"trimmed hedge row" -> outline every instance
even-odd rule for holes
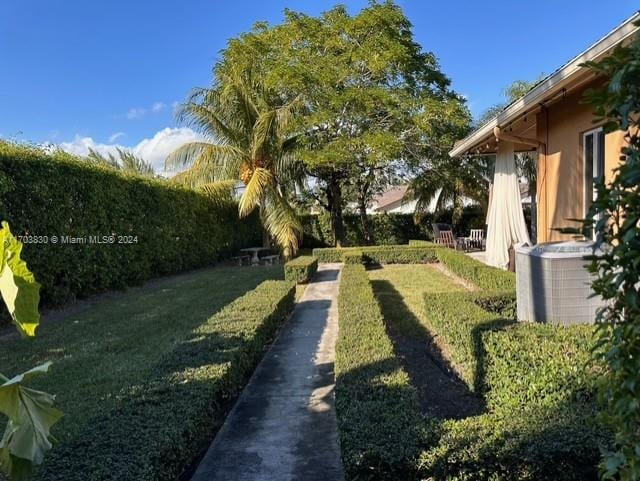
[[[113,393],[119,400],[116,408],[99,416],[80,433],[51,451],[42,470],[35,479],[75,481],[106,479],[139,481],[150,480],[156,481],[177,479],[181,472],[194,461],[223,422],[231,401],[239,392],[262,356],[266,345],[274,336],[278,328],[294,306],[295,285],[285,281],[265,281],[256,288],[229,304],[184,339],[149,372],[148,381],[125,392]]]
[[[422,263],[431,263],[437,261],[436,251],[440,248],[424,247],[416,247],[404,245],[395,245],[393,246],[378,246],[362,247],[340,248],[319,248],[313,249],[313,256],[317,258],[319,262],[323,263],[334,262],[345,262],[345,256],[353,253],[360,254],[363,262],[369,264],[390,264],[397,263],[401,264]]]
[[[505,298],[508,294],[497,295],[493,297],[489,294],[478,295],[472,292],[445,292],[441,293],[425,294],[425,312],[429,323],[429,327],[446,346],[454,368],[460,376],[468,385],[471,390],[481,391],[482,371],[482,353],[481,336],[484,331],[502,327],[513,322],[512,318],[502,316],[500,312],[491,313],[480,306],[493,303]]]
[[[42,286],[41,298],[44,305],[60,305],[75,298],[110,289],[135,284],[150,278],[212,264],[221,257],[229,255],[241,247],[261,242],[261,231],[257,215],[245,221],[238,220],[237,205],[215,206],[207,197],[192,190],[172,185],[162,180],[137,177],[86,163],[74,156],[61,152],[47,153],[39,149],[0,142],[0,219],[9,221],[15,236],[34,236],[24,240],[23,257]],[[91,243],[88,236],[114,236],[114,243]],[[64,242],[72,239],[85,239],[80,243]],[[52,236],[57,236],[57,244],[52,241]]]
[[[515,274],[511,272],[488,266],[466,255],[452,249],[444,248],[439,248],[435,250],[437,256],[437,260],[449,269],[453,273],[474,284],[484,291],[515,291]]]
[[[514,305],[512,291],[500,294],[452,293],[425,295],[425,308],[431,330],[445,347],[462,378],[471,389],[485,396],[488,412],[480,416],[457,421],[447,421],[436,428],[438,442],[422,454],[418,469],[438,479],[453,475],[460,479],[493,479],[566,480],[597,479],[599,447],[607,445],[611,438],[606,430],[592,421],[596,408],[595,396],[597,376],[588,364],[594,329],[590,326],[565,327],[549,325],[513,323]]]
[[[417,403],[417,394],[394,352],[393,346],[385,331],[384,320],[364,267],[359,264],[348,264],[342,270],[338,301],[340,328],[336,348],[336,406],[343,463],[348,479],[409,479],[420,450],[420,429],[422,422]]]
[[[316,271],[317,271],[318,263],[317,259],[311,256],[300,256],[287,262],[284,267],[285,280],[299,284],[308,282]]]
[[[414,247],[442,247],[437,244],[431,241],[418,239],[409,239],[408,241],[408,245]]]

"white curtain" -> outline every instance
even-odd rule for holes
[[[487,219],[487,231],[486,254],[487,263],[493,266],[505,269],[509,262],[508,250],[510,246],[520,243],[526,243],[531,244],[524,219],[516,170],[513,143],[501,141],[498,143],[491,199]]]

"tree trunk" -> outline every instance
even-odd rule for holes
[[[360,191],[358,195],[358,199],[360,219],[366,244],[370,246],[373,242],[373,238],[372,234],[371,227],[367,213],[367,202],[366,191],[364,192]]]
[[[262,230],[262,247],[266,248],[270,248],[271,246],[271,238],[269,233],[267,230],[264,226],[264,213],[262,207],[260,207],[260,212],[259,210]]]
[[[344,232],[342,212],[342,195],[341,186],[337,175],[333,173],[330,181],[328,195],[327,197],[329,202],[332,234],[333,235],[336,247],[344,247]]]

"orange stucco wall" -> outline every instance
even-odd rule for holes
[[[582,103],[584,88],[577,92],[571,94],[537,114],[537,139],[546,144],[546,152],[540,152],[538,159],[538,170],[537,193],[538,199],[537,232],[538,242],[567,239],[571,237],[553,230],[562,227],[580,227],[579,223],[568,220],[584,218],[584,168],[582,154],[582,134],[597,127],[590,107]],[[615,132],[605,135],[605,166],[607,177],[611,179],[611,171],[619,162],[620,150],[624,143],[624,132]]]

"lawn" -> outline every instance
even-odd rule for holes
[[[431,293],[459,291],[464,289],[450,277],[442,273],[434,264],[390,264],[377,269],[369,270],[368,272],[375,294],[381,305],[385,318],[400,334],[417,339],[422,339],[425,335],[424,330],[428,323],[424,311],[424,293]]]
[[[132,392],[143,390],[165,358],[179,347],[217,311],[268,279],[283,279],[283,266],[254,268],[223,267],[203,270],[154,281],[148,285],[109,295],[98,301],[74,310],[65,318],[42,323],[36,340],[29,343],[13,335],[0,337],[0,366],[4,374],[13,375],[46,361],[54,362],[51,372],[32,381],[28,385],[57,395],[57,404],[66,416],[53,429],[54,435],[63,445],[82,431],[86,432],[95,419],[114,409],[118,403]],[[224,325],[220,330],[220,349],[232,352],[238,336],[249,336],[243,331],[225,333]]]
[[[360,280],[360,291],[375,294],[377,311],[368,315],[369,322],[379,327],[375,335],[341,327],[338,350],[336,395],[344,461],[351,478],[358,478],[372,469],[386,474],[379,479],[485,479],[574,480],[596,479],[599,447],[610,445],[610,433],[596,421],[595,385],[598,366],[588,365],[593,329],[590,325],[570,327],[516,323],[513,318],[515,292],[506,288],[514,282],[505,272],[482,266],[462,254],[445,250],[437,252],[441,265],[387,265],[360,272],[370,285]],[[377,419],[371,412],[388,412],[391,405],[403,405],[403,418],[421,426],[421,434],[403,438],[388,427],[386,419]],[[482,289],[469,291],[441,271],[445,267]],[[341,288],[341,323],[348,317],[351,293]],[[370,432],[379,433],[377,445],[365,445],[359,441]],[[352,321],[358,326],[358,315],[364,319],[367,314],[361,306]],[[381,348],[386,356],[383,364],[374,355]],[[397,445],[407,446],[404,451],[395,449]],[[390,358],[389,343],[394,353]],[[415,402],[410,400],[413,389]]]

